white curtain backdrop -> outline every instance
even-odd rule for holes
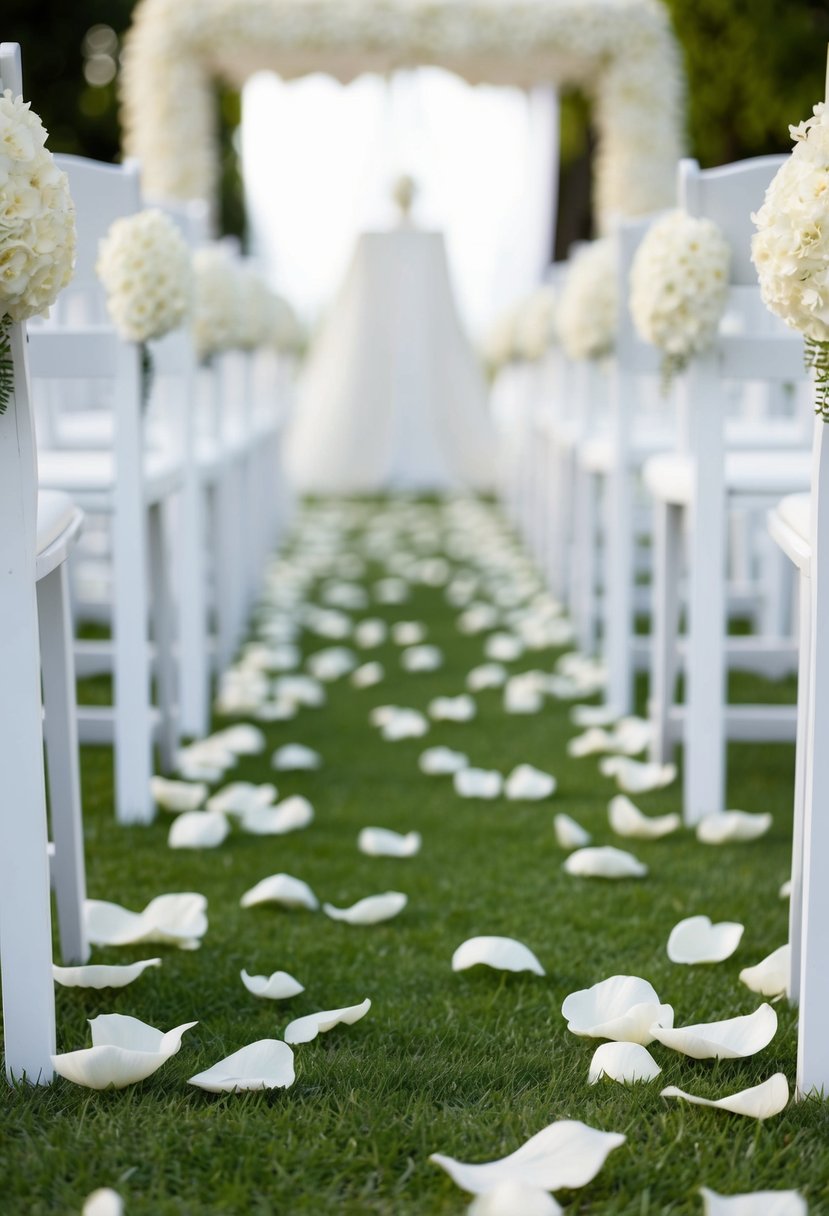
[[[419,226],[444,232],[461,316],[472,334],[480,334],[498,312],[540,281],[548,260],[555,213],[558,142],[558,103],[553,89],[538,88],[529,93],[512,88],[469,85],[442,69],[424,68],[395,74],[391,80],[366,75],[345,86],[325,75],[315,75],[287,82],[268,72],[253,76],[244,88],[241,152],[253,250],[262,260],[273,283],[308,320],[315,320],[334,298],[360,231],[389,227],[395,217],[389,191],[400,173],[410,173],[419,185],[414,217]]]

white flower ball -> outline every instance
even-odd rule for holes
[[[564,350],[571,359],[596,359],[611,353],[615,344],[618,305],[616,244],[611,237],[604,237],[579,249],[573,258],[563,286],[558,313],[558,332]]]
[[[106,291],[108,311],[115,327],[125,341],[141,343],[163,336],[183,323],[192,310],[193,274],[191,255],[185,240],[172,219],[157,209],[149,209],[116,220],[100,243],[96,271]]]

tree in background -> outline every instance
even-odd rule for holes
[[[806,117],[824,90],[825,47],[829,38],[829,7],[826,0],[665,0],[684,51],[689,93],[689,150],[706,166],[789,149],[788,124]],[[136,0],[3,0],[3,39],[22,43],[26,91],[50,133],[51,149],[115,161],[119,154],[117,72],[120,47]],[[573,240],[591,236],[589,191],[592,139],[588,106],[584,98],[570,93],[563,98],[560,185],[560,217],[555,252],[562,257]],[[221,209],[222,230],[242,234],[244,227],[244,206],[233,135],[241,117],[238,92],[219,91],[223,167]]]

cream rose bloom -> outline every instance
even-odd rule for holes
[[[108,310],[114,326],[124,340],[140,343],[159,338],[181,325],[190,314],[193,296],[193,275],[191,255],[185,240],[172,219],[157,209],[150,209],[116,220],[100,243],[96,271],[106,291]]]

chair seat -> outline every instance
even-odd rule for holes
[[[776,498],[806,490],[810,484],[811,452],[805,449],[790,451],[775,451],[761,450],[728,452],[725,461],[725,485],[728,494]],[[693,482],[693,460],[687,454],[672,452],[652,457],[645,463],[643,473],[646,486],[655,498],[676,505],[686,505],[690,502]]]
[[[672,447],[675,441],[675,434],[670,428],[656,425],[637,428],[634,433],[628,449],[628,464],[637,468],[649,457]],[[607,474],[613,466],[614,447],[610,435],[600,435],[585,442],[579,452],[580,463],[587,471],[600,474]]]
[[[810,518],[811,514],[811,494],[801,493],[785,496],[769,514],[769,531],[772,537],[788,557],[804,574],[808,575],[811,558]]]
[[[59,491],[39,490],[37,506],[36,563],[36,579],[40,580],[50,573],[67,558],[69,550],[79,533],[83,517],[75,502],[66,494]]]
[[[115,483],[115,460],[112,452],[100,450],[83,450],[47,449],[38,452],[39,485],[43,489],[55,489],[67,492],[82,506],[91,510],[110,510]],[[155,502],[173,492],[181,480],[182,470],[181,462],[175,457],[158,451],[150,451],[144,458],[144,494],[147,502]]]

